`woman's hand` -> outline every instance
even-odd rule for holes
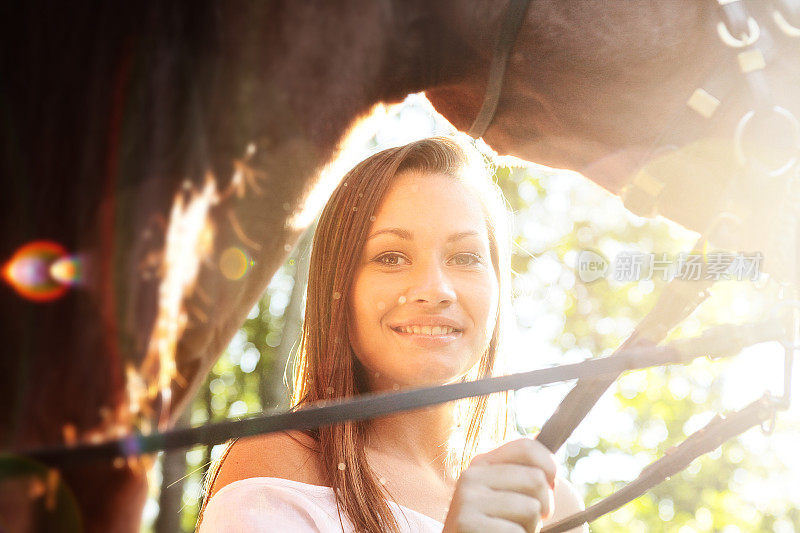
[[[538,441],[526,438],[510,442],[491,451],[476,456],[458,480],[445,522],[443,533],[502,532],[538,532],[541,528],[543,518],[547,518],[553,510],[553,491],[556,473],[556,464],[553,455]]]

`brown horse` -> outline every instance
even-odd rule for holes
[[[50,239],[83,256],[86,284],[49,303],[31,303],[1,284],[0,435],[7,450],[102,438],[174,422],[304,229],[301,213],[321,167],[333,158],[346,131],[378,102],[398,102],[409,93],[424,91],[437,110],[462,131],[474,120],[484,96],[488,71],[506,0],[455,1],[226,2],[202,1],[172,4],[153,1],[97,7],[87,4],[26,2],[1,18],[3,73],[0,88],[3,139],[0,256],[4,261],[21,245],[37,239]],[[734,55],[717,37],[717,3],[705,0],[634,2],[532,0],[512,51],[497,112],[483,139],[497,151],[540,163],[579,171],[618,195],[668,132],[669,144],[688,145],[730,134],[752,102],[737,71]],[[134,464],[98,464],[63,469],[61,475],[75,496],[85,528],[90,531],[137,531],[146,491],[143,469]],[[728,166],[705,157],[690,174],[672,173],[660,211],[694,228],[703,229],[714,210]],[[13,531],[45,528],[46,513],[33,512],[45,498],[31,489],[16,499],[0,491],[0,525]],[[688,99],[713,71],[715,80],[729,80],[718,114],[680,121]],[[800,77],[796,53],[767,58],[775,96],[794,113],[800,111],[791,93]],[[230,275],[225,263],[238,258],[253,259],[246,276]],[[766,3],[753,7],[767,21]]]

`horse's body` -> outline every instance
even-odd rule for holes
[[[304,228],[298,215],[321,167],[332,158],[348,128],[378,102],[397,102],[410,93],[424,90],[436,108],[458,128],[466,130],[481,105],[492,48],[506,2],[485,0],[467,8],[462,2],[273,2],[235,4],[209,1],[163,6],[157,2],[94,9],[72,5],[24,6],[4,17],[3,64],[11,67],[1,82],[4,190],[0,203],[4,218],[0,257],[5,258],[26,241],[47,238],[86,255],[88,285],[46,305],[26,302],[2,285],[2,358],[0,365],[0,425],[4,446],[13,450],[60,443],[71,434],[109,436],[147,420],[168,425],[184,407]],[[580,171],[617,194],[711,66],[728,60],[728,51],[716,39],[711,1],[605,2],[532,1],[512,54],[497,115],[483,138],[499,153]],[[179,190],[186,200],[198,195],[210,175],[219,198],[209,208],[214,244],[200,264],[195,289],[186,292],[187,326],[177,337],[176,372],[170,394],[153,395],[130,415],[133,373],[152,386],[165,375],[150,336],[168,314],[160,307],[158,288],[170,269],[160,261],[171,207]],[[144,475],[134,467],[99,464],[64,470],[65,480],[75,493],[88,531],[136,531],[145,495]],[[241,280],[225,278],[218,267],[220,255],[234,245],[254,259],[254,266]],[[743,110],[737,106],[718,119],[720,131],[730,131]],[[27,512],[8,513],[0,501],[1,519],[24,525]],[[706,219],[685,221],[699,227]]]

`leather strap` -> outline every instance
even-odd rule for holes
[[[472,137],[476,139],[482,137],[494,118],[500,97],[509,55],[523,21],[530,0],[511,0],[505,14],[499,37],[489,69],[489,77],[483,103],[473,123],[467,132]]]

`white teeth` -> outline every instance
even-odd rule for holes
[[[405,326],[397,328],[404,333],[431,335],[443,335],[453,333],[455,329],[448,326]]]

